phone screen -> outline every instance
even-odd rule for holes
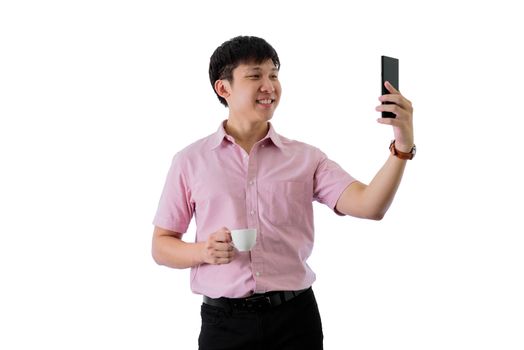
[[[399,87],[399,60],[395,58],[386,56],[381,56],[381,91],[382,95],[390,93],[384,86],[385,81],[389,81],[398,91]],[[395,114],[388,112],[382,112],[382,118],[395,118]],[[386,104],[390,104],[390,102],[386,102]]]

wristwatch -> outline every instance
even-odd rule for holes
[[[391,152],[391,154],[401,159],[405,160],[409,160],[413,159],[416,153],[416,146],[414,145],[410,151],[411,152],[405,153],[407,152],[402,152],[396,149],[395,144],[395,140],[392,140],[389,148]]]

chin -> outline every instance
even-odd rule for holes
[[[262,115],[259,119],[262,121],[268,122],[269,121],[273,118],[273,113],[271,113],[271,114],[263,116]]]
[[[274,114],[274,110],[270,111],[265,111],[261,113],[258,113],[258,117],[263,120],[268,121],[272,119]]]

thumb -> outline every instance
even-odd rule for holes
[[[216,237],[218,241],[227,242],[231,242],[232,240],[231,235],[231,231],[226,227],[221,227],[216,233]]]

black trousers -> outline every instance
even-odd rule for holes
[[[255,350],[259,349],[270,350],[323,350],[323,335],[320,315],[313,291],[310,290],[281,305],[267,309],[254,312],[228,310],[203,303],[201,309],[202,325],[199,340],[199,350]]]

